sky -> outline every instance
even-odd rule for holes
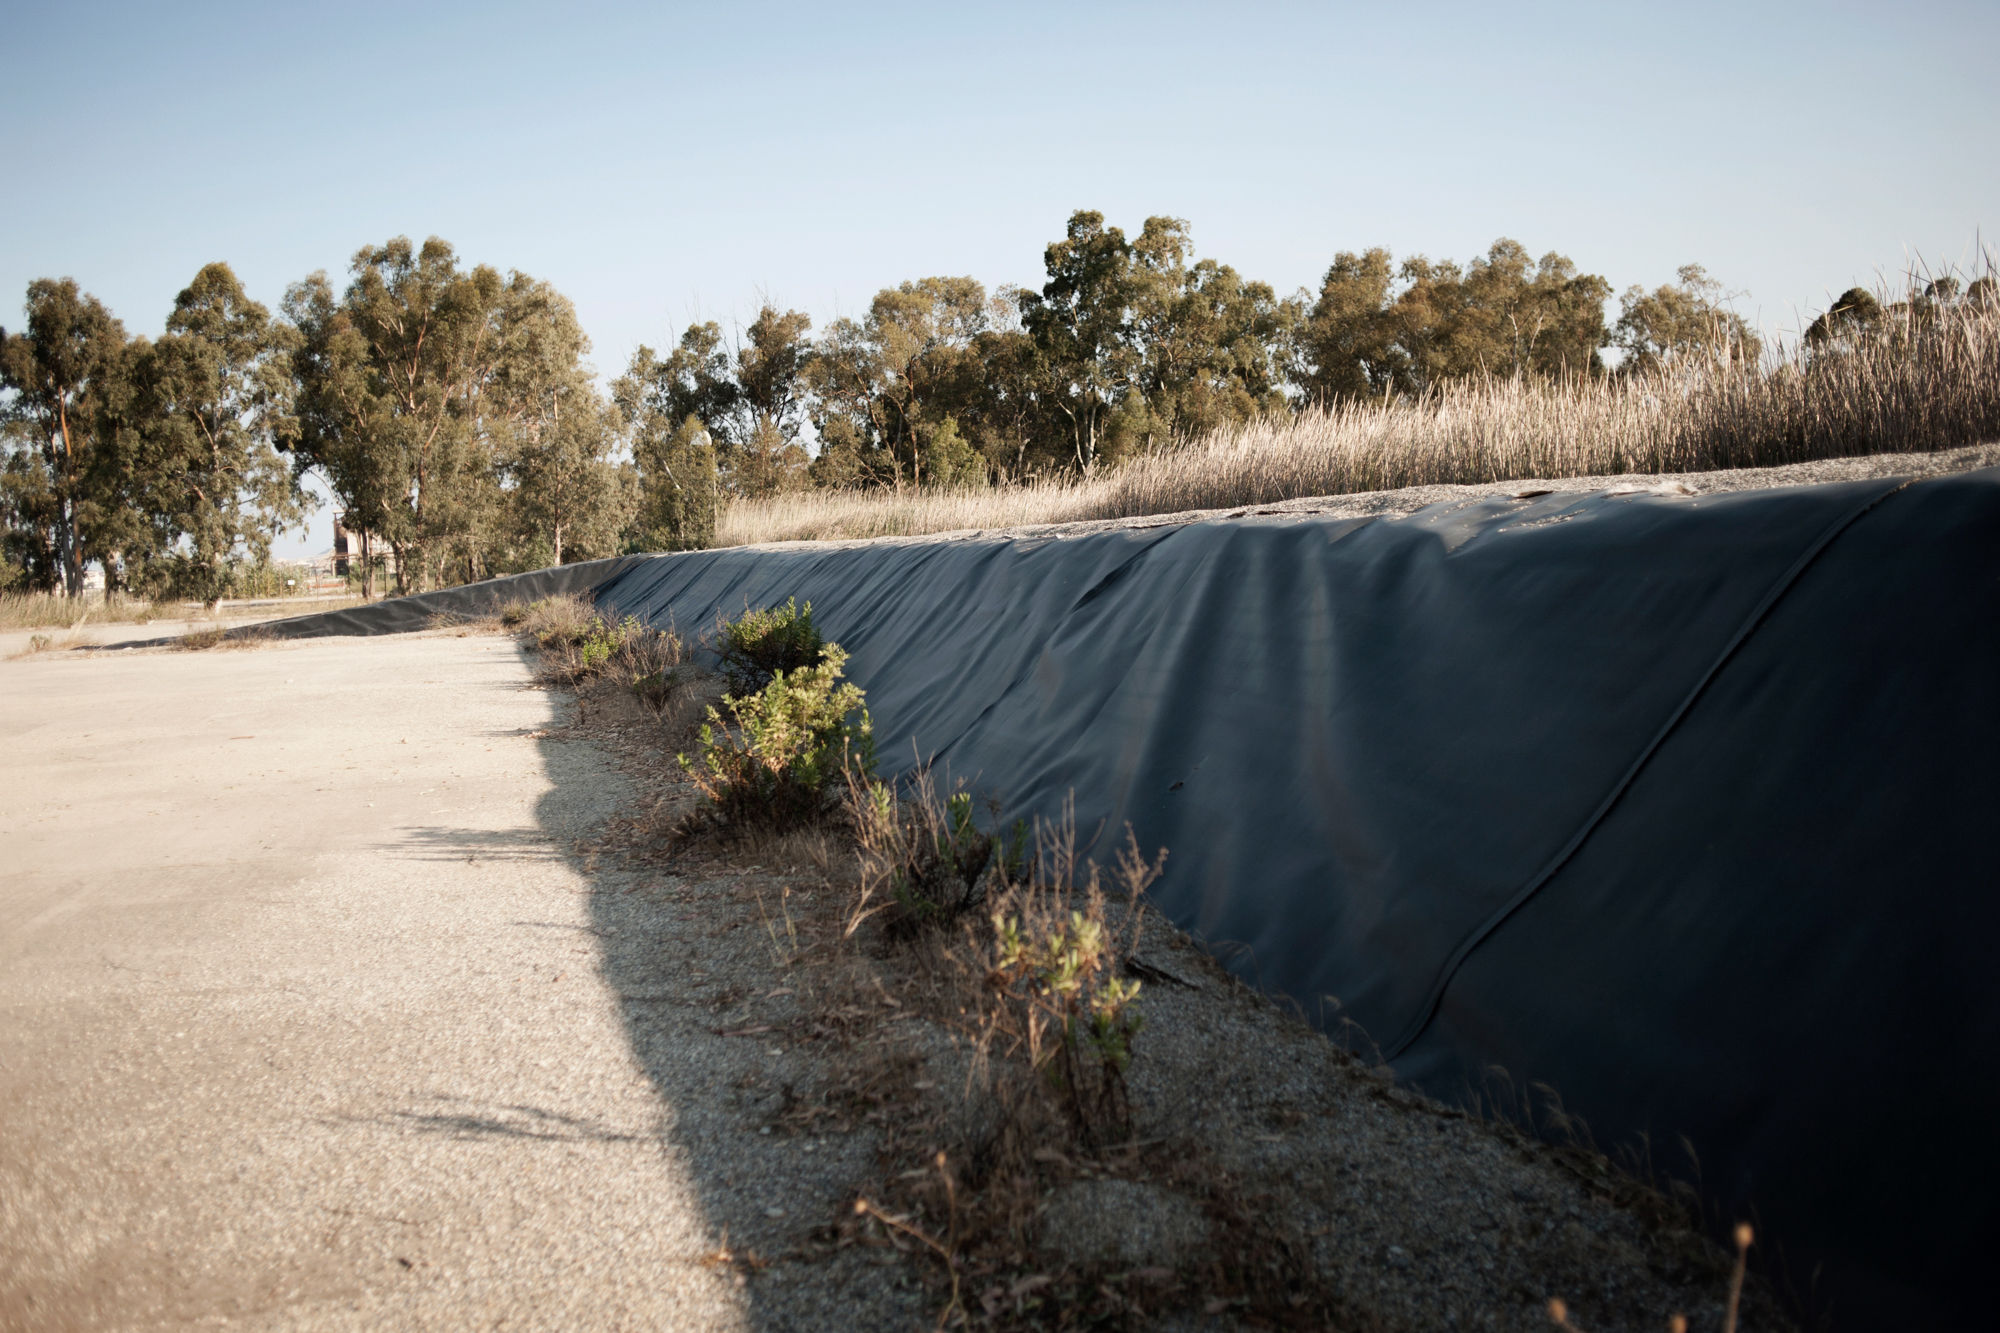
[[[617,374],[638,344],[669,345],[693,318],[746,323],[765,298],[827,320],[863,311],[877,289],[931,274],[1040,286],[1042,251],[1076,208],[1097,209],[1130,233],[1158,213],[1189,220],[1197,250],[1287,293],[1316,284],[1336,252],[1374,246],[1465,261],[1505,235],[1624,287],[1671,282],[1680,264],[1702,263],[1766,332],[1796,332],[1836,292],[1898,276],[1912,263],[1969,268],[2000,231],[2000,171],[1989,138],[2000,117],[2000,5],[1963,3],[1363,5],[871,4],[37,4],[0,0],[0,182],[0,325],[18,326],[18,296],[35,277],[73,277],[139,333],[157,335],[175,295],[204,263],[224,259],[267,305],[314,269],[340,279],[356,249],[397,235],[445,237],[464,259],[546,278],[576,302],[600,373]],[[324,510],[280,555],[326,549],[332,516]]]

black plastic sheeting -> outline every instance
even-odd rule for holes
[[[685,630],[795,595],[851,654],[887,761],[922,757],[1003,795],[1009,814],[1055,816],[1073,791],[1078,824],[1107,856],[1129,821],[1143,846],[1171,849],[1155,903],[1247,978],[1350,1039],[1357,1028],[1410,1080],[1448,1101],[1546,1083],[1606,1148],[1650,1138],[1657,1167],[1686,1175],[1685,1137],[1716,1223],[1756,1220],[1781,1287],[1837,1329],[1983,1323],[1991,1300],[1977,1275],[2000,1237],[1993,1194],[2000,1183],[2000,1002],[1990,981],[2000,925],[1993,838],[2000,797],[2000,472],[1903,483],[1885,480],[1703,497],[1565,493],[1437,506],[1403,519],[1251,518],[1051,537],[730,549],[603,564],[599,604]]]

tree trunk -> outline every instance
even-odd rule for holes
[[[82,562],[80,556],[80,538],[77,528],[74,500],[66,498],[60,502],[59,541],[65,596],[75,598],[82,596]]]

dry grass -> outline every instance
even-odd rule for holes
[[[1165,514],[1433,484],[1472,484],[1521,479],[1675,473],[1747,468],[1883,453],[1939,451],[2000,437],[2000,308],[1969,300],[1928,318],[1906,307],[1857,344],[1808,356],[1800,348],[1784,349],[1762,366],[1719,358],[1629,379],[1491,380],[1457,383],[1421,398],[1349,403],[1252,423],[1140,458],[1113,472],[1085,480],[947,492],[809,492],[734,504],[718,526],[719,546],[795,540],[873,538]]]
[[[272,641],[271,635],[260,624],[233,630],[221,625],[211,624],[181,636],[175,645],[181,651],[202,651],[214,649],[241,651],[259,649]]]
[[[10,656],[14,660],[54,652],[62,652],[89,646],[93,642],[84,633],[79,622],[78,626],[61,635],[39,634],[31,635],[26,646]]]
[[[574,687],[589,681],[606,680],[631,693],[656,720],[678,727],[684,724],[698,696],[705,700],[706,675],[694,667],[691,646],[671,629],[659,631],[618,616],[614,610],[599,611],[588,595],[572,594],[504,606],[493,623],[500,629],[517,633],[539,649],[536,677],[542,684]]]
[[[0,593],[0,631],[52,627],[77,628],[87,621],[101,623],[124,622],[144,623],[154,615],[150,604],[117,597],[107,600],[87,597],[74,599],[45,593]]]
[[[247,605],[222,604],[212,611],[197,603],[147,600],[120,595],[87,594],[77,599],[46,593],[0,593],[0,631],[60,626],[73,627],[86,621],[99,624],[147,624],[157,620],[187,620],[270,616],[273,604]],[[301,603],[296,611],[287,614],[311,614],[365,604],[366,598],[356,597],[322,600],[282,599]]]

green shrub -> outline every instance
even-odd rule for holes
[[[1024,930],[1021,918],[995,915],[996,955],[995,984],[1004,990],[1013,990],[1026,1002],[1045,1007],[1056,1022],[1063,1048],[1121,1076],[1130,1064],[1132,1041],[1144,1023],[1136,1005],[1141,983],[1115,975],[1115,960],[1103,918],[1072,910],[1068,920],[1037,930]]]
[[[794,672],[819,665],[829,649],[814,626],[810,601],[801,608],[794,597],[783,606],[747,610],[737,621],[721,623],[718,630],[718,649],[721,670],[733,694],[748,695],[763,688],[778,672]]]
[[[627,617],[615,623],[605,619],[593,619],[568,644],[574,651],[573,677],[579,679],[598,674],[629,641],[645,633],[645,629],[635,617]]]
[[[709,813],[730,827],[781,830],[811,822],[827,813],[852,773],[865,778],[874,768],[872,725],[863,704],[863,691],[849,683],[838,683],[848,655],[836,645],[827,644],[815,665],[775,671],[759,693],[724,696],[721,703],[731,716],[727,723],[717,707],[708,708],[708,722],[701,727],[699,763],[683,753],[678,760],[709,801]]]

